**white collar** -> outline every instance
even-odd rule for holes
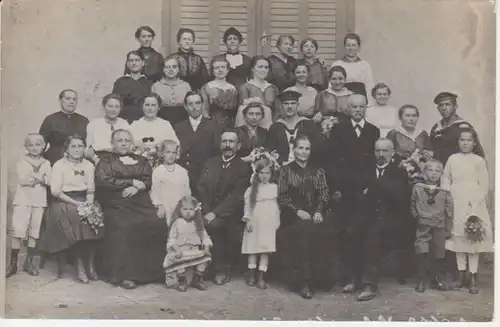
[[[249,83],[261,90],[263,92],[271,85],[273,85],[268,82],[266,80],[263,85],[259,85],[254,82],[253,79],[248,82]]]
[[[353,128],[357,125],[361,126],[361,128],[364,128],[365,123],[365,119],[364,118],[359,122],[355,122],[351,117],[351,121]]]
[[[137,80],[139,80],[141,78],[148,78],[143,74],[141,74]],[[128,77],[129,77],[133,79],[133,78],[130,74],[126,74],[123,76]]]
[[[234,158],[235,158],[236,154],[234,155],[228,159],[225,159],[223,155],[222,157],[222,161],[225,163],[231,162]]]
[[[415,131],[413,135],[411,135],[401,126],[399,126],[395,129],[399,132],[405,136],[409,138],[414,141],[415,141],[418,136],[424,131],[420,129],[419,130],[415,129]]]
[[[196,125],[200,124],[203,117],[201,114],[199,117],[195,119],[190,116],[189,115],[189,120],[191,124],[192,125]]]
[[[377,165],[377,169],[384,169],[391,163],[389,162],[381,166]]]

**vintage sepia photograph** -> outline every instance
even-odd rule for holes
[[[495,1],[477,0],[3,0],[1,7],[1,169],[0,291],[5,295],[3,312],[6,319],[107,319],[293,321],[492,322],[494,314],[496,27]]]

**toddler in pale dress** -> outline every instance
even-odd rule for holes
[[[276,184],[272,182],[273,175],[275,167],[274,162],[267,158],[257,160],[254,164],[254,173],[252,177],[251,185],[246,191],[244,196],[245,204],[245,209],[243,221],[247,224],[243,235],[242,250],[242,254],[248,254],[248,266],[249,270],[246,282],[249,286],[256,286],[260,289],[268,288],[263,277],[267,271],[269,260],[269,254],[276,251],[276,230],[278,229],[280,221],[280,210],[277,202],[278,188]],[[257,260],[259,257],[258,276],[257,276]]]
[[[457,266],[459,273],[459,280],[455,288],[468,287],[470,294],[478,294],[477,274],[479,257],[480,252],[493,252],[493,239],[492,228],[489,213],[485,202],[489,191],[488,182],[488,174],[485,159],[474,153],[474,149],[477,145],[477,136],[474,130],[465,127],[461,132],[458,140],[460,152],[449,157],[445,167],[442,182],[443,187],[450,190],[454,200],[454,209],[453,226],[450,239],[446,241],[446,249],[456,253]],[[481,222],[482,235],[481,239],[473,239],[465,230],[466,223],[472,215]],[[469,271],[466,275],[467,263]]]
[[[179,200],[185,196],[191,195],[188,173],[185,169],[176,163],[180,153],[180,146],[176,141],[170,140],[165,140],[160,143],[159,148],[159,153],[163,160],[163,164],[161,164],[153,170],[152,179],[152,186],[150,195],[153,203],[158,209],[157,216],[161,219],[165,219],[166,223],[170,227],[172,220],[172,214]]]
[[[51,169],[50,162],[42,157],[46,144],[42,136],[38,134],[28,134],[25,140],[25,147],[28,153],[21,157],[17,164],[17,171],[18,183],[13,203],[11,252],[10,263],[7,269],[6,278],[7,278],[17,273],[17,261],[22,241],[28,239],[28,246],[27,255],[22,269],[30,275],[35,276],[39,274],[38,269],[34,266],[32,261],[33,257],[36,253],[36,245],[39,237],[43,214],[47,205],[47,187],[49,184]]]
[[[367,108],[366,113],[366,120],[374,125],[380,129],[380,137],[386,137],[387,133],[398,126],[398,109],[391,105],[387,103],[391,95],[391,90],[386,84],[382,83],[377,83],[373,88],[371,92],[372,96],[375,100],[375,103]]]

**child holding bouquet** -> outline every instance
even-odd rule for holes
[[[474,130],[467,128],[461,131],[458,143],[461,152],[450,156],[447,162],[442,180],[442,186],[450,190],[454,200],[454,217],[451,238],[446,243],[446,249],[456,253],[457,267],[459,271],[459,280],[456,286],[460,288],[468,286],[469,292],[473,294],[478,294],[477,276],[479,253],[484,252],[492,252],[493,248],[492,230],[490,218],[485,202],[488,192],[488,174],[485,159],[474,153],[474,149],[477,145],[477,136]],[[468,261],[468,275],[466,273]]]
[[[37,276],[39,273],[38,269],[33,265],[32,259],[36,252],[36,245],[39,237],[42,220],[45,208],[47,205],[47,187],[49,183],[51,169],[50,162],[42,157],[43,152],[46,144],[42,135],[33,133],[28,135],[25,140],[24,145],[27,153],[21,157],[17,164],[17,173],[18,183],[13,203],[12,231],[11,252],[10,263],[7,269],[6,278],[7,278],[17,273],[17,260],[22,241],[27,238],[28,242],[28,246],[27,255],[23,267],[23,271],[33,276]]]
[[[167,245],[167,253],[163,265],[168,280],[171,273],[176,273],[178,280],[177,290],[184,293],[187,289],[186,278],[186,268],[195,267],[195,275],[191,284],[194,287],[200,290],[206,290],[206,286],[203,279],[204,273],[211,260],[210,251],[212,244],[211,240],[204,226],[203,217],[201,210],[201,203],[191,196],[184,196],[177,204],[172,216],[172,223],[170,229]]]
[[[242,253],[248,255],[248,268],[247,285],[252,286],[257,285],[258,289],[263,289],[267,288],[264,277],[269,265],[269,254],[276,251],[276,232],[280,223],[280,209],[277,201],[278,191],[277,185],[271,181],[278,163],[264,151],[261,156],[252,164],[254,171],[251,182],[251,186],[247,190],[244,196],[245,204],[245,210],[243,221],[247,224],[243,236],[242,249]],[[259,258],[258,273],[257,278],[257,261]]]

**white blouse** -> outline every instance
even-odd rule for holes
[[[89,161],[85,159],[77,163],[70,162],[67,158],[64,157],[55,163],[52,169],[51,182],[50,180],[51,191],[54,196],[57,196],[63,193],[75,191],[87,191],[87,193],[94,192],[95,188],[94,179],[94,165]]]
[[[108,122],[102,117],[92,120],[87,126],[87,137],[86,139],[87,147],[92,147],[96,151],[111,151],[112,147],[111,142],[111,136],[114,130],[123,129],[128,130],[130,127],[129,123],[125,120],[121,118],[117,118],[117,122],[113,125]]]
[[[398,109],[390,105],[380,106],[377,104],[372,105],[374,106],[369,106],[366,111],[365,117],[367,121],[371,123],[380,129],[381,137],[385,137],[389,131],[398,127],[400,123],[398,117]]]
[[[177,136],[172,126],[168,121],[158,117],[151,121],[145,120],[143,117],[138,120],[133,122],[131,125],[130,130],[133,136],[135,144],[139,146],[149,143],[154,143],[152,144],[157,145],[163,141],[169,139],[174,141],[180,144]],[[148,140],[142,140],[146,138]]]

